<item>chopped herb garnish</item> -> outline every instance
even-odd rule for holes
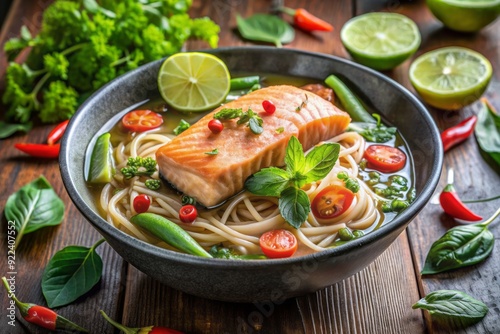
[[[149,179],[145,181],[145,185],[148,189],[153,190],[157,190],[159,189],[161,185],[161,181],[157,179]]]
[[[218,148],[217,148],[213,149],[213,150],[209,152],[205,152],[206,155],[217,155],[219,152]]]
[[[296,112],[300,112],[302,109],[303,108],[307,105],[308,101],[308,96],[309,95],[305,94],[305,100],[303,100],[301,104],[296,108]]]
[[[189,123],[183,119],[182,118],[178,125],[173,131],[174,134],[177,135],[178,135],[186,130],[190,127],[190,123]]]
[[[224,120],[228,120],[240,117],[243,113],[242,109],[240,108],[225,108],[214,114],[214,119]]]
[[[185,195],[184,194],[181,198],[182,205],[188,205],[188,204],[192,205],[196,205],[196,199],[195,199],[192,197]]]
[[[156,170],[156,160],[150,157],[145,158],[141,157],[130,157],[127,162],[126,167],[121,168],[121,172],[125,178],[125,179],[129,179],[135,176],[151,176]]]
[[[275,132],[279,134],[283,133],[285,129],[283,128],[285,127],[280,127],[276,129]]]
[[[367,123],[355,124],[351,123],[348,130],[358,132],[362,136],[368,141],[378,143],[384,143],[393,139],[398,129],[394,127],[387,127],[381,123],[381,117],[377,114],[373,114],[373,116],[377,121],[376,125],[372,123]]]
[[[337,178],[344,181],[345,187],[350,190],[354,193],[356,193],[359,191],[360,187],[358,180],[355,178],[353,178],[349,177],[347,173],[343,171],[337,174]]]

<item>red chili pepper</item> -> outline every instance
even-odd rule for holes
[[[6,278],[2,276],[2,281],[8,293],[8,296],[13,300],[20,312],[23,318],[27,321],[49,330],[51,331],[64,330],[83,332],[87,333],[88,331],[56,313],[52,310],[46,307],[33,304],[20,302],[11,290],[10,286]]]
[[[448,172],[448,183],[440,195],[439,200],[444,212],[453,217],[459,219],[467,221],[477,221],[482,220],[482,217],[478,215],[473,212],[461,201],[456,192],[453,186],[453,171],[451,168]]]
[[[286,7],[282,7],[281,11],[289,15],[293,16],[294,24],[298,27],[306,31],[333,31],[333,26],[327,22],[313,15],[306,10],[302,8],[294,9]]]
[[[54,144],[61,139],[66,129],[69,122],[69,119],[62,122],[55,126],[51,132],[49,134],[47,138],[47,142],[50,146]]]
[[[126,334],[182,334],[184,333],[182,332],[164,327],[158,326],[150,326],[139,328],[130,328],[118,323],[110,318],[104,311],[100,310],[100,312],[102,315],[108,322],[121,331]]]
[[[452,147],[464,141],[473,133],[475,125],[477,121],[477,117],[474,115],[454,126],[445,130],[441,134],[441,139],[443,144],[444,152],[448,151]]]
[[[58,158],[60,149],[60,144],[50,145],[45,144],[23,143],[17,143],[13,146],[17,149],[25,153],[34,157],[45,158]]]
[[[272,115],[276,111],[276,107],[274,103],[273,102],[268,100],[264,100],[262,103],[262,105],[265,111],[268,115]]]

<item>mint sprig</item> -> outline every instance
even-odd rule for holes
[[[310,211],[310,202],[308,196],[301,188],[306,184],[317,181],[325,177],[332,169],[338,158],[340,150],[340,145],[336,143],[326,143],[315,147],[305,156],[301,144],[295,136],[292,136],[288,142],[285,159],[286,168],[282,169],[274,167],[265,168],[255,174],[246,181],[245,186],[247,190],[256,195],[279,197],[279,210],[285,221],[295,228],[299,228],[307,218]]]
[[[227,120],[238,118],[237,124],[239,125],[246,124],[254,134],[260,135],[263,131],[263,119],[256,113],[252,109],[248,109],[245,113],[241,108],[225,108],[215,114],[214,113],[214,118],[222,121]]]

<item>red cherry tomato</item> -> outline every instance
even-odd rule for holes
[[[366,150],[364,156],[368,162],[367,167],[378,170],[378,171],[388,173],[396,172],[400,170],[405,166],[406,160],[406,156],[404,152],[397,148],[389,146],[383,145],[370,145]]]
[[[136,110],[126,114],[122,119],[122,123],[125,128],[130,131],[137,132],[143,132],[149,130],[154,129],[158,127],[163,123],[163,119],[161,115],[150,110]]]
[[[145,194],[141,194],[141,195],[136,196],[133,201],[133,205],[134,209],[137,213],[141,213],[145,212],[149,209],[151,202],[150,198],[146,195]]]
[[[220,120],[216,119],[209,120],[208,127],[212,133],[217,134],[221,132],[224,128],[224,126]]]
[[[186,205],[182,206],[179,212],[179,216],[180,220],[184,223],[193,223],[196,219],[198,215],[198,213],[196,207],[192,205]]]
[[[273,102],[272,102],[268,100],[264,100],[262,103],[262,105],[264,109],[267,114],[271,115],[276,111],[276,107]]]
[[[291,257],[296,251],[298,247],[298,243],[296,238],[294,234],[287,230],[281,229],[277,230],[273,230],[266,232],[262,234],[259,240],[261,249],[266,256],[270,258],[282,258]]]
[[[354,193],[345,187],[334,185],[326,187],[316,195],[311,204],[311,209],[315,217],[321,219],[330,219],[338,216],[345,212],[352,204],[354,197]]]

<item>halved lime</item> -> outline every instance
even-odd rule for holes
[[[453,30],[465,32],[473,32],[478,31],[496,19],[500,13],[500,0],[427,0],[426,2],[428,7],[436,18],[442,22],[447,27]]]
[[[87,181],[91,183],[107,183],[112,180],[115,168],[114,165],[114,160],[112,154],[112,146],[110,140],[110,133],[104,133],[98,137],[94,146],[92,152],[90,159],[90,166]]]
[[[224,100],[229,91],[230,85],[230,74],[224,62],[219,58],[211,54],[196,52],[185,52],[175,54],[167,58],[162,65],[159,71],[158,78],[158,84],[160,93],[163,98],[169,105],[182,112],[195,112],[204,111],[219,106]]]
[[[441,109],[452,110],[459,109],[479,99],[486,89],[491,78],[492,74],[492,67],[490,62],[482,55],[472,50],[461,47],[445,47],[425,53],[416,59],[411,65],[409,71],[410,80],[415,89],[426,103]]]
[[[349,20],[343,27],[340,34],[342,43],[354,59],[360,63],[378,70],[388,70],[393,68],[400,64],[414,54],[420,45],[421,39],[420,33],[416,24],[406,16],[394,13],[376,12],[357,16]]]

